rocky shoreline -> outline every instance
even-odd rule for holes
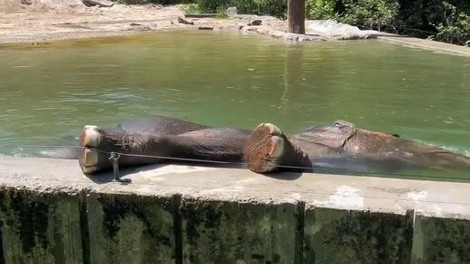
[[[286,22],[272,17],[258,17],[251,15],[241,15],[233,13],[226,20],[213,17],[196,17],[186,18],[179,6],[143,5],[131,5],[115,4],[107,9],[96,6],[87,7],[78,0],[67,1],[63,0],[31,0],[28,4],[14,3],[10,0],[6,0],[12,3],[0,6],[0,43],[4,44],[11,43],[42,44],[52,41],[59,40],[126,35],[149,31],[176,30],[184,29],[191,30],[226,30],[256,33],[290,41],[309,41],[335,39],[347,39],[370,38],[369,34],[355,34],[332,36],[316,33],[309,33],[304,35],[285,33]]]
[[[122,36],[152,32],[175,30],[195,30],[238,31],[243,33],[264,35],[291,42],[380,38],[385,40],[458,55],[470,56],[470,49],[466,47],[426,40],[411,38],[373,31],[362,31],[354,27],[330,21],[306,21],[307,34],[294,34],[286,32],[286,21],[271,17],[238,14],[232,10],[227,10],[228,18],[221,19],[213,16],[185,16],[179,5],[171,6],[151,5],[127,5],[116,3],[111,7],[87,6],[80,0],[21,0],[0,0],[0,45],[42,45],[53,41],[62,40]]]

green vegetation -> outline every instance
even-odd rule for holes
[[[382,30],[382,27],[385,26],[392,25],[396,16],[397,16],[399,6],[397,1],[391,0],[382,0],[378,1],[374,0],[344,0],[343,3],[345,9],[343,14],[340,18],[341,21],[348,24],[356,25],[370,29],[375,29]]]
[[[198,14],[202,13],[202,12],[198,5],[194,3],[189,3],[191,4],[184,4],[180,6],[180,10],[186,13],[191,14]]]
[[[216,10],[217,16],[219,18],[227,18],[228,16],[226,12],[226,11],[228,7],[226,6],[218,6]]]
[[[235,6],[240,13],[250,14],[265,15],[271,15],[283,18],[285,17],[287,5],[286,4],[286,0],[194,0],[204,12],[215,12],[222,7],[226,9],[225,7]]]
[[[312,19],[337,19],[336,6],[337,5],[335,0],[307,0],[306,12],[307,18]]]
[[[357,26],[363,29],[373,29],[431,39],[463,45],[470,37],[470,1],[466,0],[307,0],[307,19],[335,19],[342,22]],[[230,6],[236,6],[240,13],[263,15],[270,15],[282,18],[286,17],[287,0],[118,0],[123,2],[135,4],[155,3],[164,4],[190,4],[183,7],[187,12],[196,13],[206,12],[217,13],[222,17],[226,16],[225,9]]]
[[[181,10],[186,13],[193,14],[199,14],[204,13],[204,11],[198,4],[194,3],[189,3],[191,4],[182,4],[180,7]],[[221,5],[217,7],[216,8],[216,13],[218,18],[227,18],[228,16],[226,12],[228,6]],[[211,12],[212,14],[212,10],[208,12]]]
[[[470,39],[470,1],[452,0],[307,0],[307,14],[309,19],[335,19],[342,22],[357,26],[363,29],[373,29],[419,37],[433,39],[462,45],[466,41]]]

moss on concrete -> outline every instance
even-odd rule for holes
[[[83,176],[75,161],[67,161],[36,159],[21,159],[0,157],[0,263],[126,263],[237,263],[292,263],[296,264],[309,263],[410,263],[414,264],[443,263],[470,263],[470,206],[465,203],[470,185],[465,183],[434,182],[312,174],[289,180],[260,176],[241,170],[222,169],[183,173],[179,169],[174,173],[150,175],[148,170],[131,175],[134,183],[127,185],[104,182],[113,175],[101,175],[94,179]],[[364,203],[335,200],[339,189],[350,185],[354,186]],[[426,201],[403,198],[417,193],[426,195]],[[404,213],[405,208],[412,208],[427,216],[417,216],[415,221],[414,213]],[[34,238],[26,244],[24,238]],[[327,205],[332,208],[314,208]]]
[[[126,195],[120,194],[92,194],[87,198],[90,247],[90,259],[92,263],[165,263],[174,262],[176,254],[175,249],[175,242],[173,230],[173,205],[171,197],[161,198],[163,197],[142,196],[130,194]]]
[[[1,219],[0,221],[0,264],[4,264],[5,262],[3,250],[3,240],[2,229],[4,225],[3,221]],[[1,196],[0,198],[1,200]]]
[[[418,216],[416,220],[416,226],[415,233],[416,241],[413,246],[413,263],[418,264],[433,264],[442,263],[451,264],[470,263],[470,221],[462,219],[450,219],[434,217],[428,217]]]
[[[28,196],[23,193],[15,192],[10,194],[10,208],[12,209],[14,216],[17,220],[15,224],[15,228],[19,235],[21,242],[23,251],[26,255],[32,253],[32,249],[38,244],[45,250],[48,248],[47,231],[49,223],[48,220],[49,205],[43,201],[36,201],[28,199]]]
[[[261,203],[230,202],[187,200],[182,201],[181,212],[183,227],[183,255],[184,263],[294,263],[296,251],[296,235],[297,221],[296,217],[297,205],[292,203],[279,204]]]
[[[342,263],[346,264],[383,263],[409,263],[409,254],[412,237],[409,231],[412,227],[407,220],[405,215],[390,214],[384,213],[376,213],[365,211],[359,211],[339,210],[323,208],[315,208],[306,211],[305,222],[306,226],[305,235],[305,263],[326,263],[337,264]]]
[[[0,190],[0,221],[2,222],[1,235],[4,242],[2,247],[3,249],[1,258],[6,263],[62,263],[67,260],[67,263],[82,263],[81,244],[81,236],[79,224],[78,200],[66,195],[54,193],[43,193],[21,190]]]

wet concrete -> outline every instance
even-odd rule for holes
[[[82,174],[76,161],[62,160],[0,157],[0,263],[254,263],[459,263],[470,263],[470,207],[467,197],[470,184],[313,174],[281,174],[269,177],[252,173],[246,170],[183,166],[163,166],[140,168],[124,172],[133,182],[128,185],[111,181],[113,175],[107,174],[89,177]]]

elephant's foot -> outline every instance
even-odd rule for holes
[[[103,135],[97,126],[86,125],[83,129],[80,138],[80,148],[79,163],[81,168],[84,173],[93,173],[105,169],[110,168],[112,165],[111,161],[109,160],[110,154],[102,150],[104,139]]]
[[[257,126],[252,132],[246,143],[244,150],[244,159],[248,164],[249,169],[258,173],[266,173],[280,170],[297,171],[312,171],[312,163],[305,152],[291,143],[280,129],[274,125],[269,123],[264,123]]]

